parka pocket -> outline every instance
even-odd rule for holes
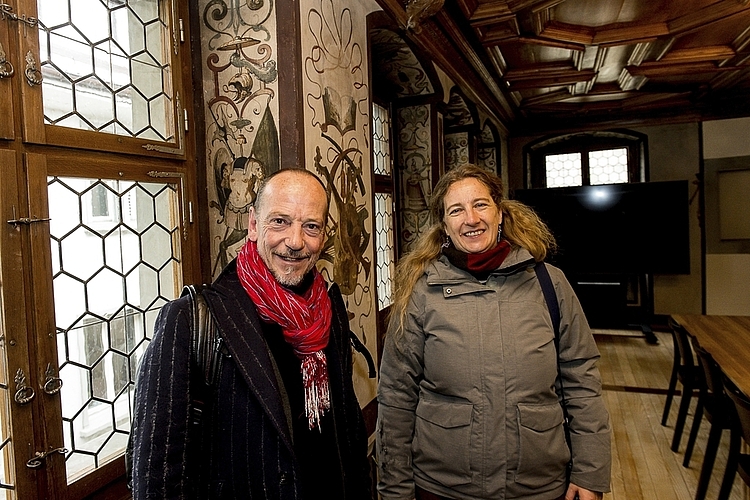
[[[565,477],[566,467],[570,458],[570,453],[565,439],[562,408],[558,402],[547,405],[530,405],[518,404],[519,454],[519,461],[516,473],[516,483],[533,488],[538,488],[546,486]]]
[[[413,446],[414,466],[433,480],[447,486],[465,484],[471,481],[470,462],[471,427],[473,406],[469,404],[423,400],[418,403]]]

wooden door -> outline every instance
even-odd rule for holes
[[[180,17],[188,6],[175,0],[21,0],[3,16],[0,43],[13,69],[0,82],[0,112],[14,119],[0,121],[0,204],[4,228],[0,242],[0,285],[2,340],[0,344],[0,469],[0,498],[78,499],[83,498],[125,498],[123,452],[129,435],[133,387],[139,361],[150,339],[160,306],[178,295],[183,283],[200,280],[198,234],[191,217],[196,188],[194,143],[186,132],[188,117],[182,102],[192,102],[192,87],[183,85],[188,52],[184,53]]]

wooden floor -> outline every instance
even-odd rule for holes
[[[679,452],[674,454],[670,448],[680,396],[674,398],[667,426],[662,426],[661,421],[672,364],[672,342],[670,333],[656,332],[659,345],[648,344],[639,332],[617,331],[596,331],[595,336],[601,355],[600,367],[604,389],[603,394],[610,414],[613,432],[612,492],[604,495],[604,500],[686,500],[694,498],[709,428],[708,422],[704,419],[696,443],[689,468],[683,467],[682,462],[695,406],[694,402],[689,413]],[[724,430],[706,500],[716,499],[725,468],[729,436],[729,431]],[[731,496],[731,500],[750,500],[750,493],[742,480],[737,475]]]

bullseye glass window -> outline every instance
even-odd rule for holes
[[[161,307],[176,296],[181,286],[180,242],[178,222],[177,190],[174,184],[79,178],[50,177],[48,181],[52,266],[59,369],[59,375],[63,382],[61,393],[68,483],[122,454],[127,442],[132,411],[131,402],[137,366],[151,337],[156,317]]]
[[[37,0],[44,119],[47,124],[169,142],[174,135],[173,98],[168,12],[162,0]]]

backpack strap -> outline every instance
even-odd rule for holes
[[[560,323],[561,316],[556,294],[548,271],[544,262],[540,261],[535,264],[534,268],[547,304],[553,325],[555,337],[555,346],[559,351]]]
[[[352,347],[364,357],[368,365],[368,374],[369,378],[376,378],[376,371],[374,362],[372,356],[369,351],[366,347],[357,336],[355,333],[350,330],[349,332],[350,340]]]
[[[567,409],[567,402],[565,398],[563,383],[560,367],[559,356],[560,329],[561,317],[557,296],[547,268],[543,260],[535,263],[534,268],[544,296],[550,315],[553,324],[554,334],[554,343],[557,354],[556,359],[560,392],[560,403],[563,411],[565,436],[568,446],[571,451],[571,462],[568,463],[568,480],[572,465],[572,450],[569,425],[570,420]]]
[[[181,296],[189,296],[191,304],[192,326],[190,341],[190,360],[193,367],[190,386],[191,396],[190,406],[191,410],[191,424],[195,426],[200,425],[203,415],[204,409],[218,373],[219,361],[225,349],[222,338],[218,335],[207,303],[202,293],[207,285],[188,285],[183,288]]]

